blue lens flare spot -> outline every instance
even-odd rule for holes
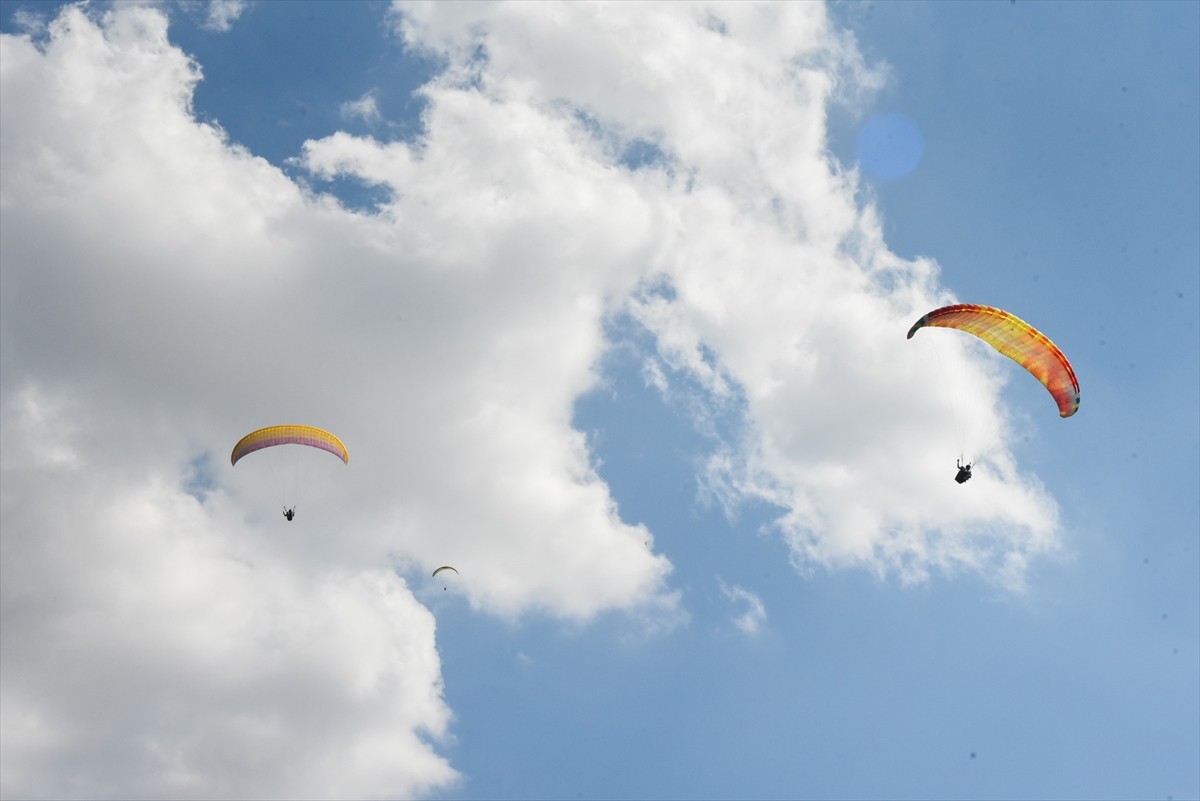
[[[923,156],[924,142],[920,129],[916,122],[903,114],[877,114],[868,119],[860,130],[855,143],[855,157],[864,172],[875,180],[886,181],[900,178],[914,170]]]

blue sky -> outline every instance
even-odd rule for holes
[[[0,497],[0,794],[5,797],[860,798],[1196,798],[1200,789],[1200,5],[1190,3],[525,4],[245,3],[75,6],[4,1],[0,3],[0,280]],[[903,339],[919,314],[952,300],[1003,306],[1039,327],[1070,356],[1083,388],[1080,413],[1062,421],[1042,387],[1010,362],[938,330]],[[288,524],[251,458],[229,469],[227,449],[252,427],[294,420],[335,429],[353,454],[346,469],[314,459],[300,515]],[[977,478],[956,486],[953,462],[962,450],[977,461]],[[447,562],[461,572],[444,583],[428,573]]]

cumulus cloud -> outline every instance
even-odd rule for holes
[[[856,200],[858,176],[832,160],[826,148],[825,109],[883,85],[888,72],[866,68],[851,37],[834,29],[818,4],[644,4],[632,9],[578,4],[537,8],[476,3],[467,8],[397,4],[398,28],[411,45],[436,50],[451,65],[429,92],[436,116],[450,97],[486,97],[494,107],[533,109],[546,118],[571,112],[588,120],[596,142],[619,161],[637,143],[651,142],[660,159],[625,178],[656,218],[654,257],[622,309],[655,336],[658,354],[645,374],[667,396],[666,381],[703,388],[708,406],[688,404],[702,430],[713,434],[712,417],[736,405],[744,423],[736,440],[722,442],[711,458],[705,482],[732,510],[749,500],[767,501],[785,510],[775,523],[801,570],[857,566],[907,581],[924,581],[932,571],[973,571],[1019,589],[1028,560],[1057,549],[1057,507],[1036,479],[1021,473],[1007,447],[1013,425],[999,395],[1005,380],[994,355],[962,341],[905,340],[904,334],[919,314],[953,299],[939,284],[936,263],[902,260],[887,249],[876,213]],[[962,429],[979,461],[968,492],[947,479],[947,467],[963,446]],[[379,148],[359,155],[357,174],[395,183]],[[330,141],[313,145],[312,155],[335,147]]]
[[[28,384],[20,393],[6,395],[2,416],[4,535],[0,542],[0,579],[3,583],[0,740],[4,744],[0,778],[6,797],[321,797],[411,795],[456,780],[457,774],[430,744],[447,736],[450,714],[442,699],[434,619],[390,569],[310,571],[279,556],[279,541],[266,538],[220,490],[201,503],[180,490],[180,474],[150,459],[138,470],[114,457],[134,431],[96,416],[85,400],[53,397]]]
[[[428,85],[422,139],[412,144],[339,134],[307,143],[299,161],[317,177],[349,176],[392,191],[376,214],[357,214],[301,186],[190,113],[199,67],[169,41],[165,16],[149,6],[62,10],[44,38],[0,37],[0,437],[3,477],[0,769],[5,793],[115,796],[416,795],[456,780],[435,746],[448,730],[432,622],[401,576],[451,562],[472,580],[458,584],[474,609],[509,618],[536,611],[575,621],[622,609],[654,626],[683,616],[666,557],[650,551],[651,533],[624,521],[571,418],[574,401],[597,383],[606,317],[625,314],[655,336],[652,384],[701,386],[713,415],[733,407],[746,424],[713,452],[707,481],[729,506],[764,498],[784,509],[776,524],[800,568],[858,566],[919,581],[933,570],[973,569],[1018,584],[1027,560],[1055,545],[1055,505],[1004,449],[1006,419],[993,364],[969,347],[951,348],[944,370],[977,388],[971,421],[986,447],[968,495],[948,479],[939,425],[947,406],[904,331],[920,312],[946,298],[932,263],[903,261],[886,251],[874,214],[855,205],[856,176],[831,162],[824,145],[826,104],[876,80],[816,4],[401,5],[393,19],[409,46],[439,54],[447,69]],[[253,427],[292,420],[336,430],[353,453],[291,525],[244,471],[224,465],[231,443]]]
[[[123,5],[95,19],[78,6],[64,10],[41,45],[21,36],[3,36],[0,208],[4,214],[0,367],[3,463],[3,769],[5,793],[81,792],[48,777],[78,777],[92,795],[412,795],[455,779],[434,745],[447,726],[431,620],[394,572],[451,562],[470,574],[469,601],[489,613],[511,616],[534,609],[581,620],[608,609],[654,610],[655,620],[677,614],[666,558],[650,553],[643,529],[625,524],[591,465],[583,436],[569,427],[572,400],[593,383],[607,298],[632,284],[649,229],[636,196],[608,167],[573,149],[570,127],[552,121],[528,143],[507,132],[538,185],[510,187],[530,203],[497,203],[467,237],[455,204],[476,194],[430,173],[419,176],[448,197],[413,225],[355,216],[327,198],[309,196],[279,170],[193,118],[189,100],[200,70],[168,40],[165,17],[150,7]],[[245,471],[221,467],[234,440],[259,425],[294,419],[337,430],[352,449],[352,466],[332,476],[282,539],[277,497],[259,494]],[[626,207],[577,238],[575,219]],[[179,665],[208,652],[227,657],[184,672]],[[439,168],[457,172],[449,142]],[[20,432],[44,420],[23,447]]]

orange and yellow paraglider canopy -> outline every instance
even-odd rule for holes
[[[1065,418],[1075,414],[1080,404],[1080,387],[1073,369],[1063,353],[1049,338],[1011,313],[994,307],[970,304],[956,304],[934,310],[921,317],[908,331],[907,337],[911,338],[921,327],[938,327],[958,329],[973,334],[991,345],[999,352],[1020,364],[1046,387],[1057,403],[1061,417]]]

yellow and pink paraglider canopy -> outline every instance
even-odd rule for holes
[[[236,465],[241,458],[253,452],[278,445],[295,444],[313,447],[324,450],[340,458],[344,463],[348,464],[348,450],[338,437],[329,432],[319,428],[303,425],[277,425],[260,429],[246,435],[234,446],[231,456],[231,464]]]

